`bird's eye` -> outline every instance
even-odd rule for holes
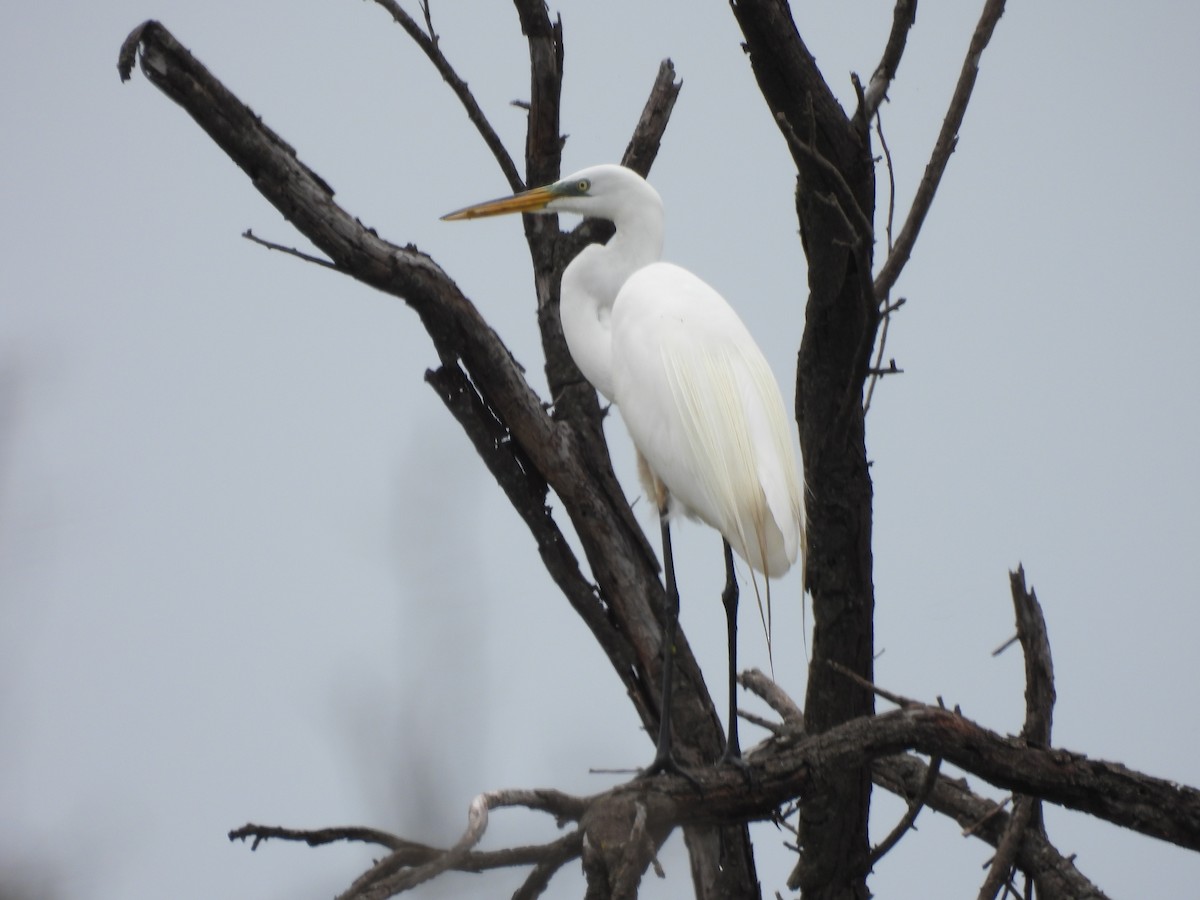
[[[590,181],[586,179],[582,179],[576,185],[577,189],[580,194],[586,194],[590,189]]]

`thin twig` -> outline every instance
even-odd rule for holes
[[[994,657],[1001,655],[1006,650],[1011,646],[1019,641],[1021,635],[1015,634],[993,650],[991,654]]]
[[[920,789],[916,795],[910,799],[905,814],[892,830],[871,852],[867,866],[868,871],[876,865],[882,857],[894,847],[908,830],[914,826],[916,819],[938,781],[941,757],[932,757]]]
[[[895,210],[896,186],[893,159],[883,131],[881,115],[877,110],[875,115],[876,133],[878,135],[888,177],[889,188],[888,197],[888,209],[886,221],[886,233],[887,247],[889,255],[894,248],[894,238],[893,233]]]
[[[964,827],[961,832],[964,837],[972,836],[974,834],[996,816],[1002,813],[1011,801],[1012,797],[1006,797],[1003,801],[990,807],[983,815],[974,822]]]
[[[867,370],[869,375],[882,377],[899,374],[903,374],[904,370],[898,367],[894,359],[891,359],[887,366],[877,367],[873,366]]]
[[[439,42],[439,38],[432,24],[430,6],[429,0],[421,0],[420,4],[426,25],[427,34],[432,44],[436,47]]]
[[[275,243],[258,237],[248,228],[242,235],[242,237],[269,249],[291,255],[308,262],[338,271],[342,271],[341,267],[331,261],[302,252],[295,248]]]
[[[880,368],[891,320],[891,315],[890,311],[882,315],[880,334],[875,360],[869,370],[870,377],[863,403],[863,409],[864,417],[869,411],[874,391],[880,376],[884,374],[897,374],[901,371],[893,364],[886,372]]]
[[[853,681],[860,686],[904,709],[923,707],[926,705],[919,701],[899,695],[877,685],[850,669],[834,661],[826,660],[826,664],[836,671]]]
[[[405,31],[430,60],[457,97],[494,157],[513,191],[521,191],[525,186],[517,167],[469,89],[467,83],[461,78],[442,52],[437,37],[432,31],[426,4],[426,20],[431,33],[424,32],[416,21],[394,0],[374,0],[378,5],[382,6]]]
[[[1004,10],[1005,0],[986,0],[980,19],[972,36],[966,57],[940,132],[909,212],[895,245],[875,279],[874,288],[876,297],[881,300],[886,298],[907,262],[946,168],[948,161],[956,146],[959,131],[977,78],[980,59]]]
[[[747,722],[762,728],[776,735],[782,734],[790,730],[784,725],[778,722],[767,719],[745,710],[738,709],[737,713],[739,718]]]
[[[802,140],[783,113],[778,113],[776,119],[789,144],[816,165],[829,179],[834,191],[834,199],[845,215],[854,221],[849,230],[862,245],[869,246],[873,238],[873,226],[855,197],[852,190],[839,169],[813,146]]]

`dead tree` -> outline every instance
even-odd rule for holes
[[[861,898],[873,863],[898,843],[923,807],[954,818],[997,849],[980,896],[993,897],[1020,872],[1045,898],[1103,897],[1049,841],[1039,821],[1042,801],[1059,804],[1200,851],[1200,791],[1052,747],[1049,733],[1054,694],[1049,645],[1036,599],[1016,571],[1012,591],[1027,674],[1027,719],[1020,738],[1006,738],[952,711],[893,696],[873,685],[872,489],[865,455],[864,390],[879,368],[872,358],[894,308],[890,293],[910,254],[956,141],[983,53],[1003,10],[1003,0],[986,0],[940,134],[908,214],[880,266],[874,258],[875,171],[871,124],[900,65],[917,0],[897,0],[888,41],[850,116],[838,104],[795,27],[786,0],[737,0],[731,4],[759,88],[796,165],[796,207],[809,282],[796,382],[796,415],[811,493],[807,583],[815,607],[812,655],[804,711],[759,672],[744,673],[741,681],[778,711],[773,737],[749,754],[750,774],[705,768],[722,750],[722,727],[685,638],[679,638],[673,727],[680,761],[695,768],[701,791],[674,775],[628,783],[589,798],[548,790],[487,791],[474,800],[462,840],[445,850],[366,828],[305,831],[247,824],[230,838],[368,842],[388,852],[341,895],[345,898],[387,898],[453,869],[477,871],[503,866],[531,867],[516,897],[538,897],[561,866],[580,859],[591,897],[632,897],[663,840],[677,827],[684,830],[697,898],[747,898],[761,895],[746,822],[795,816],[800,858],[789,885],[811,898]],[[560,273],[582,245],[607,238],[606,224],[588,221],[566,233],[550,218],[525,217],[552,410],[548,409],[477,309],[433,259],[413,247],[389,243],[336,204],[329,186],[156,21],[135,28],[120,51],[120,77],[128,79],[136,62],[150,81],[186,110],[277,209],[326,256],[305,257],[404,300],[417,312],[439,359],[425,377],[462,427],[535,538],[545,567],[607,655],[650,734],[657,733],[664,595],[656,560],[612,472],[595,391],[580,376],[565,347],[557,312]],[[564,28],[538,0],[513,0],[529,53],[531,79],[523,176],[442,50],[425,0],[420,21],[393,0],[375,0],[430,59],[461,103],[514,191],[558,179],[562,142],[559,123]],[[545,812],[570,825],[564,837],[543,846],[476,852],[491,810],[509,805]],[[663,63],[622,161],[645,175],[653,161],[679,88],[670,62]],[[875,849],[868,844],[867,817],[873,784],[908,798],[908,812]],[[939,773],[942,759],[1015,794],[1011,813]],[[553,488],[583,548],[590,574],[585,574],[546,503]],[[875,715],[876,694],[898,705],[896,710]]]

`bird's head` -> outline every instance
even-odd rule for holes
[[[511,196],[472,205],[443,216],[444,221],[453,221],[521,212],[548,214],[567,212],[619,222],[626,214],[652,207],[661,215],[662,203],[656,191],[637,173],[621,165],[605,164],[584,169],[552,184],[521,192]]]

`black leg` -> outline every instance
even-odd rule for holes
[[[668,618],[663,646],[663,682],[660,726],[655,761],[656,765],[670,758],[671,744],[670,710],[673,679],[675,645],[679,611],[679,598],[674,569],[672,548],[667,520],[661,519],[661,529]]]
[[[726,611],[729,668],[728,675],[729,703],[728,736],[721,762],[741,761],[741,752],[738,733],[736,694],[737,656],[736,636],[737,632],[737,613],[739,597],[739,591],[735,573],[732,551],[728,541],[723,541],[727,581],[721,596]]]
[[[637,777],[647,777],[660,773],[671,773],[681,775],[699,789],[697,781],[679,766],[671,753],[671,700],[679,609],[679,596],[675,576],[668,522],[664,516],[661,520],[661,529],[663,548],[663,560],[667,602],[667,621],[663,644],[663,686],[660,710],[660,727],[654,761]]]
[[[674,674],[674,642],[679,624],[679,589],[674,578],[674,555],[671,551],[671,530],[664,515],[661,520],[662,532],[662,561],[667,591],[667,630],[662,642],[662,702],[659,708],[659,742],[654,754],[654,760],[642,775],[654,774],[671,766],[671,686]]]

